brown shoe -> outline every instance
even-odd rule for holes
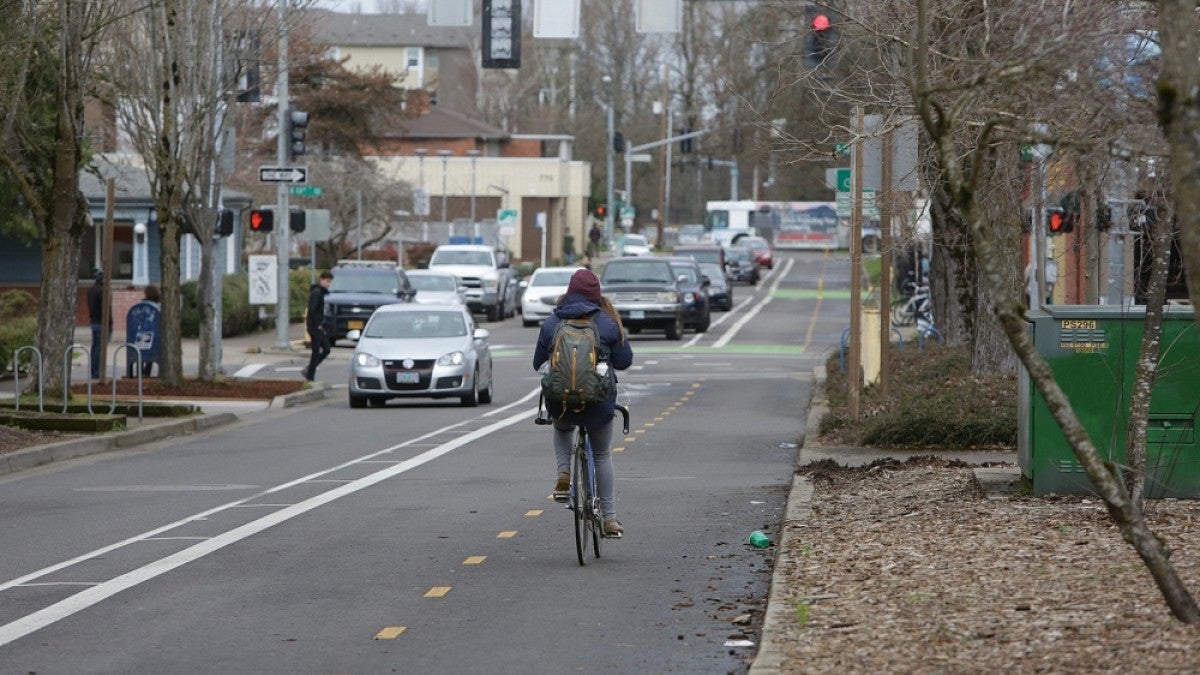
[[[568,494],[570,486],[570,474],[567,472],[559,472],[553,493],[553,497],[557,502],[566,503],[568,499]]]
[[[619,538],[623,536],[624,529],[617,519],[613,518],[605,518],[603,522],[603,533],[605,537],[614,538]]]

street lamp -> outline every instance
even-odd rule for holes
[[[419,189],[422,194],[421,200],[427,205],[428,203],[427,194],[424,184],[424,178],[423,165],[425,157],[430,151],[425,148],[416,148],[415,152],[419,158]],[[421,217],[422,237],[424,242],[428,242],[428,226],[426,219],[428,212],[428,208],[422,209],[414,208],[414,212],[418,212]]]
[[[477,160],[481,153],[476,149],[467,150],[467,155],[471,157],[471,186],[470,209],[470,217],[474,228],[478,229],[476,217],[476,176]]]
[[[602,103],[606,110],[607,141],[606,150],[606,196],[605,219],[605,240],[611,243],[614,234],[613,213],[614,138],[615,132],[614,105],[611,86],[606,86],[608,96],[606,102]],[[611,85],[613,81],[612,76],[604,75],[600,80],[606,85]]]
[[[443,149],[436,152],[442,159],[443,176],[442,183],[441,208],[441,218],[443,223],[449,222],[446,215],[447,205],[447,167],[448,157],[454,154],[449,150]]]

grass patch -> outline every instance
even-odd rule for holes
[[[818,431],[822,442],[828,445],[852,445],[914,449],[1013,449],[1017,436],[1016,374],[974,375],[970,372],[970,358],[966,347],[949,347],[931,343],[918,350],[912,345],[891,355],[888,397],[883,397],[877,385],[867,386],[860,397],[860,416],[856,419],[849,418],[847,381],[835,352],[827,363],[826,396],[828,400],[828,413],[821,419]]]
[[[795,613],[797,622],[801,629],[805,628],[810,619],[811,607],[808,603],[802,602],[796,607]]]

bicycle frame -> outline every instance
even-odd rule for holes
[[[572,461],[571,480],[565,507],[573,513],[577,558],[581,566],[586,564],[586,554],[589,537],[595,558],[600,558],[601,539],[606,537],[603,533],[603,521],[595,479],[595,460],[587,428],[580,426],[576,430]],[[535,423],[541,425],[551,425],[554,421],[544,414],[544,399],[540,397]],[[629,429],[629,413],[626,407],[618,404],[614,408],[623,415],[623,433],[627,434]]]

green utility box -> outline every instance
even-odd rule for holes
[[[1031,335],[1038,353],[1047,361],[1102,458],[1123,466],[1132,388],[1143,332],[1146,308],[1125,306],[1062,306],[1029,311]],[[1146,498],[1200,498],[1200,439],[1196,427],[1200,397],[1200,336],[1192,307],[1170,306],[1165,308],[1158,372],[1152,395],[1147,436],[1146,483]],[[1092,494],[1096,492],[1024,367],[1018,382],[1018,459],[1023,475],[1031,481],[1034,494]]]

